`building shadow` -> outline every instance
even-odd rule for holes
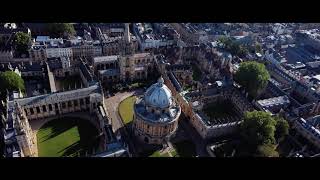
[[[60,153],[64,151],[65,152],[61,155],[64,157],[70,157],[79,156],[83,153],[83,149],[82,149],[80,141],[78,141],[69,146],[59,151],[58,153]]]
[[[76,120],[72,119],[71,121],[70,119],[66,120],[62,118],[60,119],[58,119],[52,120],[43,125],[40,129],[40,130],[43,129],[44,131],[48,129],[51,129],[51,133],[50,134],[43,137],[38,140],[41,142],[43,142],[47,140],[55,137],[70,129],[75,126],[76,126]],[[39,131],[38,132],[39,134]]]

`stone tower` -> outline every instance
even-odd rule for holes
[[[131,37],[130,39],[130,34],[129,23],[125,23],[125,30],[124,35],[125,41],[126,43],[130,43]]]

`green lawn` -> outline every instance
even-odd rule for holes
[[[136,100],[136,96],[131,96],[122,101],[119,105],[119,113],[121,117],[122,121],[123,119],[124,124],[126,124],[130,123],[133,119],[133,106]]]
[[[86,120],[81,119],[67,118],[63,118],[50,121],[40,128],[37,134],[38,148],[39,157],[60,157],[65,156],[69,157],[78,156],[84,156],[86,151],[90,154],[94,147],[96,148],[98,139],[96,139],[97,133],[95,127]]]

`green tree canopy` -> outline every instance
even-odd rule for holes
[[[246,112],[244,118],[244,120],[240,127],[241,131],[241,137],[242,135],[244,141],[248,144],[255,148],[259,145],[266,144],[274,144],[275,142],[275,138],[274,136],[276,128],[275,129],[276,123],[276,122],[269,113],[268,113],[261,111],[254,111],[250,112]]]
[[[262,144],[264,145],[259,145],[257,148],[257,152],[256,156],[261,157],[279,157],[279,153],[274,149],[276,149],[275,145],[269,144]]]
[[[255,45],[255,51],[258,53],[262,53],[262,48],[261,44],[257,43]]]
[[[17,90],[16,91],[22,90],[20,91],[25,91],[24,81],[19,75],[12,71],[8,71],[0,73],[0,82],[1,86],[0,87],[0,91],[2,94],[2,95],[6,93],[6,90],[10,91],[9,92]]]
[[[27,54],[28,52],[29,46],[30,40],[31,42],[31,38],[29,34],[22,32],[17,32],[14,37],[14,41],[13,43],[15,47],[16,52],[20,55],[23,54]]]
[[[68,37],[72,36],[76,34],[75,30],[72,24],[68,23],[48,23],[47,28],[48,31],[51,37],[58,38],[64,37]]]
[[[267,86],[268,80],[271,77],[263,64],[253,61],[248,61],[250,62],[242,62],[239,69],[236,73],[234,78],[236,82],[237,82],[246,89],[250,96],[255,97],[253,98],[257,97],[260,92]]]
[[[278,117],[272,117],[270,113],[265,112],[261,111],[253,111],[251,112],[246,112],[244,117],[243,122],[240,127],[240,133],[242,140],[242,147],[247,147],[241,151],[247,151],[251,153],[255,153],[258,156],[267,157],[271,157],[269,156],[275,157],[279,156],[278,152],[275,150],[276,148],[277,141],[289,133],[288,132],[289,127],[288,123],[285,119]]]
[[[249,51],[247,47],[236,42],[231,38],[229,37],[225,37],[223,36],[218,39],[219,42],[223,44],[223,47],[233,55],[236,55],[240,57],[245,57],[246,53],[247,55]]]
[[[285,119],[277,117],[276,120],[277,124],[276,125],[275,138],[278,140],[289,134],[289,125],[287,121]]]

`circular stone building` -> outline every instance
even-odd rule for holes
[[[139,140],[144,142],[148,144],[161,144],[167,140],[176,131],[178,124],[178,119],[181,113],[181,109],[172,96],[170,89],[165,85],[162,76],[158,81],[158,82],[149,87],[142,98],[138,98],[134,106],[134,114],[133,129],[134,133],[138,138]]]

